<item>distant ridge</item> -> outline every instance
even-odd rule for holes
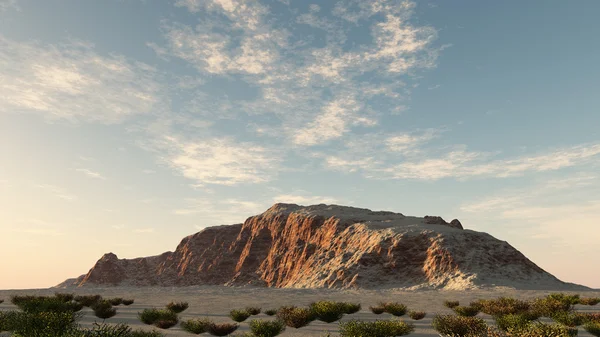
[[[471,289],[495,287],[506,287],[518,289],[592,290],[588,287],[561,281],[539,267],[505,241],[501,241],[486,233],[463,229],[459,220],[447,222],[440,217],[413,217],[391,212],[322,204],[303,207],[295,204],[277,203],[260,215],[250,217],[242,224],[210,227],[184,238],[174,251],[155,256],[132,259],[119,259],[113,252],[103,255],[87,274],[67,280],[56,286],[60,288],[91,286],[145,286],[242,285],[295,288],[393,288],[416,289]]]

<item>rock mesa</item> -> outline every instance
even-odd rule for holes
[[[64,282],[57,287],[77,287],[94,285],[149,286],[175,286],[214,285],[313,288],[393,288],[419,289],[425,288],[462,289],[502,286],[520,289],[566,289],[581,290],[585,287],[563,282],[540,268],[512,246],[485,233],[464,229],[459,220],[453,220],[449,223],[437,216],[413,217],[391,212],[323,204],[304,207],[293,204],[275,204],[262,214],[250,217],[242,224],[210,227],[184,238],[174,251],[155,256],[120,260],[113,252],[103,255],[87,274]]]

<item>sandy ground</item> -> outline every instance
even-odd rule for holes
[[[482,298],[487,299],[507,296],[526,299],[544,296],[554,291],[479,290],[461,291],[416,291],[412,292],[389,290],[340,290],[241,288],[206,286],[180,288],[91,288],[71,290],[62,292],[73,292],[77,294],[99,294],[106,298],[115,297],[133,298],[136,302],[129,306],[118,306],[118,314],[106,322],[115,323],[126,323],[135,328],[151,329],[138,320],[137,313],[146,308],[161,308],[171,301],[187,301],[190,307],[180,315],[181,319],[208,317],[217,322],[233,322],[228,316],[229,310],[253,306],[258,306],[264,310],[285,305],[303,306],[315,301],[322,300],[348,301],[361,303],[363,309],[355,314],[345,316],[342,320],[358,319],[368,321],[391,318],[389,314],[375,315],[370,312],[368,307],[382,301],[395,301],[403,303],[413,310],[427,311],[427,318],[416,322],[405,316],[401,318],[415,324],[417,330],[409,336],[421,337],[438,336],[431,326],[431,319],[435,313],[452,313],[442,305],[444,300],[458,300],[465,305],[474,300]],[[338,323],[325,323],[316,321],[305,327],[299,329],[289,328],[279,336],[324,336],[328,330],[335,337],[338,331]],[[42,290],[0,290],[0,298],[6,301],[0,305],[0,310],[10,310],[15,308],[10,302],[10,296],[14,294],[52,295],[57,289],[44,289]],[[84,308],[85,317],[80,322],[82,326],[89,326],[95,321],[102,321],[95,317],[90,309]],[[170,329],[161,331],[167,336],[193,336],[183,331],[178,325]],[[249,331],[247,322],[252,318],[263,319],[273,319],[261,313],[240,324],[238,331]],[[595,306],[585,306],[577,305],[576,309],[583,312],[600,312],[600,304]],[[576,292],[583,297],[600,297],[600,290],[591,292]],[[587,337],[592,336],[580,328],[578,336]],[[494,322],[489,315],[479,314],[490,323]]]

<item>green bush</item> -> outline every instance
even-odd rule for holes
[[[61,312],[24,312],[12,311],[2,313],[2,330],[12,332],[12,336],[17,337],[47,337],[62,336],[74,331],[77,329],[77,321],[82,315],[71,311]]]
[[[71,301],[65,302],[62,298],[41,296],[23,296],[25,297],[13,299],[13,303],[22,310],[29,313],[42,312],[76,312],[81,310],[82,306],[80,303]]]
[[[269,316],[272,316],[276,314],[277,312],[277,310],[275,309],[269,309],[264,312],[264,313]]]
[[[74,300],[74,294],[72,293],[62,293],[56,292],[54,296],[59,300],[63,301],[64,302],[70,302]]]
[[[116,315],[117,311],[116,308],[113,308],[111,302],[107,301],[100,301],[93,305],[92,308],[96,317],[103,319],[107,319],[112,317]]]
[[[134,303],[134,299],[123,299],[122,303],[123,305],[128,306]]]
[[[547,296],[548,299],[553,299],[559,301],[563,303],[567,303],[573,305],[578,304],[580,300],[580,295],[576,294],[577,295],[569,295],[562,293],[553,293]]]
[[[473,307],[478,307],[480,311],[486,314],[493,316],[501,316],[509,314],[517,314],[525,312],[529,310],[531,306],[529,302],[517,299],[505,297],[499,297],[501,298],[486,300],[479,300],[470,304]]]
[[[0,299],[0,304],[1,304],[5,301],[3,299]]]
[[[257,337],[273,337],[278,335],[284,331],[286,327],[285,323],[280,320],[269,321],[265,320],[258,320],[254,319],[249,322],[250,329],[253,335]]]
[[[208,331],[208,326],[213,322],[208,319],[209,318],[206,318],[202,319],[191,319],[186,321],[182,321],[181,323],[181,327],[186,331],[195,334],[200,334],[204,333]]]
[[[575,327],[584,324],[587,320],[586,316],[580,313],[574,312],[562,311],[553,313],[551,317],[555,322],[560,323],[566,326],[571,327]]]
[[[361,310],[361,305],[358,303],[341,302],[339,303],[343,308],[343,310],[345,314],[353,314]]]
[[[423,319],[426,315],[426,313],[422,311],[409,311],[408,313],[410,318],[414,320],[419,320]]]
[[[436,315],[432,321],[433,328],[440,333],[446,335],[450,335],[463,337],[464,336],[481,336],[485,334],[487,330],[487,325],[483,319],[475,317],[469,317],[450,315]]]
[[[164,337],[164,334],[163,334],[157,330],[147,331],[140,329],[135,329],[137,330],[132,331],[128,337]]]
[[[276,314],[277,318],[283,321],[287,326],[295,328],[300,328],[305,326],[309,324],[316,319],[314,313],[309,309],[304,308],[300,308],[293,306],[284,306],[279,309]]]
[[[340,322],[340,337],[356,337],[360,336],[377,337],[389,337],[406,335],[414,331],[414,325],[398,320],[377,320],[374,322],[367,322],[356,320],[351,320],[347,322]]]
[[[242,322],[246,320],[247,318],[251,316],[251,315],[248,311],[244,310],[237,310],[235,309],[230,311],[229,316],[231,319],[237,322]]]
[[[584,321],[587,322],[595,322],[600,323],[600,312],[595,312],[597,313],[581,313],[582,316],[584,316]]]
[[[313,313],[317,320],[319,320],[328,323],[334,322],[340,320],[343,316],[345,312],[345,309],[343,305],[337,302],[327,301],[318,301],[310,304],[310,309]]]
[[[509,331],[509,329],[516,330],[520,330],[525,328],[532,321],[528,315],[522,314],[506,314],[508,315],[496,316],[494,317],[497,327],[503,331]]]
[[[584,324],[583,328],[589,333],[593,335],[593,336],[600,337],[600,322],[589,322],[585,324]]]
[[[477,307],[469,306],[458,306],[453,308],[453,310],[457,315],[467,317],[471,317],[475,316],[479,313],[479,309]]]
[[[400,303],[394,302],[389,302],[381,304],[384,308],[386,312],[393,315],[394,316],[402,316],[406,314],[408,310],[406,306],[406,305]]]
[[[448,300],[444,301],[444,306],[446,306],[448,308],[453,309],[455,307],[459,306],[459,301],[453,301]]]
[[[167,309],[176,313],[180,313],[187,309],[189,306],[187,302],[180,302],[176,303],[174,302],[170,302],[166,307]]]
[[[208,327],[208,331],[210,335],[217,336],[226,336],[232,333],[238,329],[239,325],[235,324],[227,323],[215,324],[217,323],[211,323]]]
[[[78,296],[75,296],[74,300],[77,302],[81,303],[84,307],[90,307],[94,305],[96,303],[101,301],[102,297],[99,295],[82,295]]]
[[[156,325],[160,321],[169,322],[178,321],[177,313],[171,310],[165,309],[145,309],[140,313],[138,313],[139,320],[148,325]]]
[[[170,328],[174,326],[178,323],[178,318],[176,317],[174,318],[164,319],[160,319],[154,323],[155,326],[162,329],[166,329]]]
[[[378,306],[370,306],[369,308],[373,313],[377,315],[381,314],[385,312],[385,307],[381,305],[376,305]]]

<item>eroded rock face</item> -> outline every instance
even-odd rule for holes
[[[529,285],[547,285],[554,289],[571,286],[560,281],[537,266],[506,242],[498,240],[487,234],[463,229],[458,219],[448,223],[440,217],[410,217],[390,212],[374,212],[364,209],[323,204],[305,207],[292,204],[275,204],[264,213],[248,218],[243,224],[210,227],[183,239],[174,251],[157,256],[133,259],[119,259],[113,253],[105,254],[85,276],[64,282],[61,286],[106,285],[164,286],[215,285],[249,285],[273,287],[305,287],[366,288],[383,287],[464,289],[494,284],[525,288]]]

